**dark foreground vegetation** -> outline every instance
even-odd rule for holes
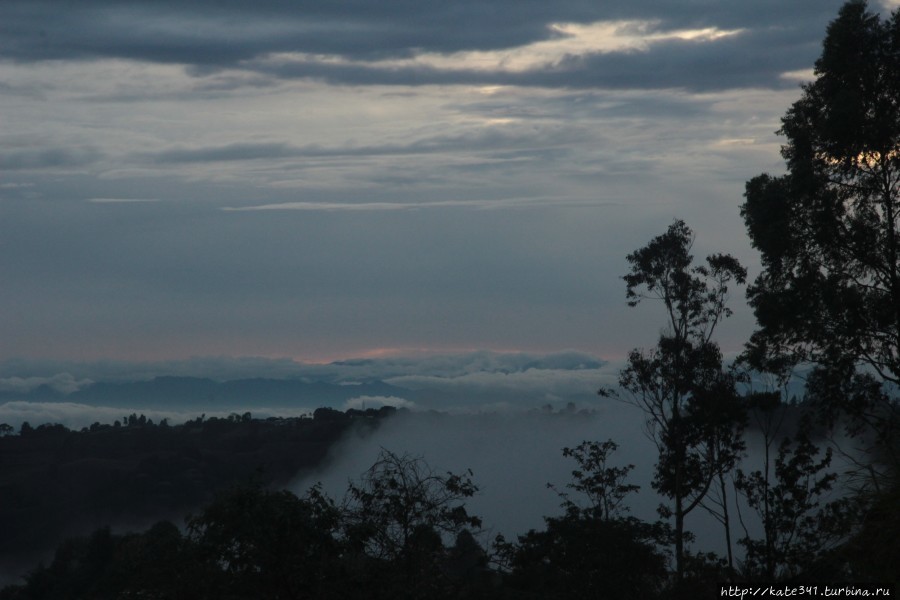
[[[846,581],[888,583],[896,576],[897,536],[896,493],[886,494],[868,508],[869,522],[830,547],[818,540],[816,513],[797,496],[806,466],[778,466],[772,508],[778,516],[771,550],[761,548],[769,539],[743,539],[749,558],[737,569],[730,569],[722,557],[686,551],[680,580],[669,568],[674,532],[665,522],[646,523],[628,515],[627,499],[637,488],[626,481],[632,466],[612,467],[614,442],[588,442],[563,451],[575,461],[571,482],[560,493],[561,514],[545,519],[545,526],[508,541],[499,536],[490,541],[481,534],[481,520],[467,511],[466,500],[478,491],[470,473],[436,473],[420,458],[383,451],[375,464],[336,501],[314,486],[302,496],[254,483],[232,486],[184,521],[183,527],[165,519],[138,533],[116,534],[106,527],[60,544],[50,564],[33,569],[22,584],[0,590],[0,599],[96,599],[139,598],[175,599],[326,598],[368,599],[521,598],[528,599],[717,598],[722,584],[811,582],[838,586]],[[770,559],[778,570],[773,578],[763,576]]]
[[[864,0],[846,2],[827,33],[815,77],[782,120],[786,175],[761,175],[748,182],[741,212],[754,246],[762,255],[762,271],[747,292],[759,326],[739,360],[727,365],[713,334],[728,315],[729,287],[746,283],[747,270],[728,254],[714,254],[698,265],[691,254],[694,233],[681,220],[627,257],[626,292],[630,306],[655,302],[662,310],[664,328],[654,348],[632,350],[615,388],[600,393],[640,408],[658,454],[652,485],[660,500],[659,522],[644,522],[628,514],[630,465],[616,466],[614,441],[590,441],[562,451],[575,462],[570,483],[559,490],[561,513],[513,540],[483,538],[480,519],[465,508],[477,488],[471,473],[434,473],[422,459],[384,451],[375,465],[338,500],[313,487],[301,497],[268,485],[242,485],[218,496],[186,521],[185,529],[165,520],[140,533],[114,534],[106,528],[62,544],[49,564],[31,571],[23,584],[2,590],[0,598],[592,598],[718,598],[723,584],[779,585],[774,596],[805,595],[790,586],[854,583],[896,584],[900,569],[900,226],[900,9],[886,19],[870,13]],[[722,525],[723,556],[694,548],[690,522],[703,510]],[[788,386],[800,375],[805,381],[804,418],[794,423],[783,418]],[[350,419],[330,411],[302,425],[325,435]],[[747,453],[745,432],[749,426],[762,433],[762,451]],[[851,468],[839,475],[831,461],[838,452]],[[825,432],[833,444],[811,439],[811,431]],[[58,435],[27,430],[22,437]],[[22,511],[34,497],[15,503]],[[140,495],[166,492],[141,488]],[[191,480],[171,483],[190,488]]]
[[[5,426],[0,442],[0,567],[5,573],[27,572],[65,536],[84,534],[103,524],[130,528],[143,527],[162,517],[181,519],[185,513],[210,501],[216,491],[253,478],[266,485],[284,485],[292,478],[321,465],[333,443],[352,428],[365,432],[394,410],[390,407],[378,410],[340,412],[321,408],[310,418],[253,419],[249,413],[222,418],[198,418],[183,424],[154,423],[142,415],[132,414],[110,425],[97,423],[80,431],[71,431],[61,425],[22,425],[19,435],[10,435],[11,427]]]

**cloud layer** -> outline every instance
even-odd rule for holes
[[[323,362],[389,348],[457,351],[476,347],[544,353],[564,348],[613,357],[654,341],[659,321],[652,311],[628,311],[623,301],[624,256],[681,217],[697,230],[696,253],[733,252],[753,268],[757,262],[737,213],[745,180],[782,167],[775,129],[817,56],[826,25],[836,14],[840,0],[753,3],[529,1],[406,3],[183,2],[10,0],[0,3],[0,98],[7,116],[0,137],[0,277],[6,284],[0,299],[0,357],[151,360],[211,355],[288,357]],[[723,328],[723,344],[734,351],[749,332],[752,320],[738,298],[733,328]]]

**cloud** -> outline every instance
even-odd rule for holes
[[[97,150],[92,148],[42,148],[44,149],[0,151],[0,170],[6,170],[11,171],[16,170],[55,169],[86,166],[98,162],[103,155]]]
[[[751,10],[733,3],[714,5],[686,2],[630,2],[628,6],[600,5],[574,0],[549,3],[500,1],[479,2],[358,5],[341,2],[299,7],[275,0],[243,6],[200,0],[182,3],[153,3],[135,0],[113,4],[99,0],[86,0],[63,8],[46,0],[9,0],[0,5],[0,56],[17,61],[98,59],[109,58],[188,65],[198,78],[226,67],[264,72],[287,78],[302,77],[344,84],[380,83],[390,85],[454,84],[495,84],[564,87],[681,87],[698,90],[778,84],[777,73],[807,66],[816,50],[809,42],[818,40],[827,20],[835,14],[839,1],[756,2]],[[449,67],[464,58],[495,63],[497,53],[503,65],[531,64],[522,70]],[[751,39],[759,32],[781,32],[773,47],[743,45],[739,39]],[[702,51],[720,61],[719,67],[696,56],[696,46],[709,46]],[[661,66],[658,72],[633,70],[649,62]],[[301,60],[279,61],[282,55],[304,56]],[[732,73],[736,66],[747,70],[743,77]],[[614,51],[617,45],[625,44],[627,51]]]
[[[495,373],[502,374],[523,373],[534,369],[543,370],[590,371],[601,367],[605,362],[589,354],[571,351],[543,355],[530,353],[475,351],[459,353],[426,353],[418,355],[403,355],[380,358],[362,358],[337,361],[319,368],[342,376],[357,379],[369,377],[385,380],[394,377],[427,376],[441,378],[452,378],[479,373]]]
[[[96,204],[127,204],[136,203],[155,202],[159,202],[160,200],[156,198],[88,198],[85,202]]]
[[[205,377],[221,381],[255,377],[270,378],[303,378],[337,383],[387,379],[392,377],[415,376],[457,377],[477,373],[495,373],[508,374],[536,369],[551,369],[570,372],[591,371],[602,366],[605,362],[587,353],[569,351],[546,354],[528,353],[502,353],[482,350],[471,352],[442,353],[434,352],[389,352],[387,356],[339,360],[327,363],[309,363],[286,358],[209,356],[178,360],[133,362],[108,360],[91,362],[27,359],[9,359],[0,361],[0,377],[43,382],[53,378],[104,381],[148,380],[158,376]]]
[[[563,55],[523,69],[508,69],[503,61],[491,68],[458,66],[451,62],[445,65],[424,64],[413,60],[386,63],[321,59],[316,56],[274,58],[247,64],[249,68],[282,78],[309,78],[333,84],[375,84],[401,86],[434,85],[508,86],[578,89],[683,89],[699,92],[758,87],[781,89],[796,85],[782,77],[783,73],[805,68],[813,61],[818,50],[815,38],[797,40],[797,30],[786,26],[761,30],[742,30],[719,36],[682,37],[677,35],[659,36],[647,40],[643,47],[604,51],[589,50]]]
[[[254,377],[271,378],[282,378],[295,377],[302,374],[303,365],[289,358],[241,357],[218,357],[212,356],[177,360],[132,362],[111,360],[97,361],[86,361],[35,359],[8,359],[0,362],[0,377],[12,378],[16,377],[35,380],[56,377],[61,373],[77,379],[119,382],[148,380],[158,376],[206,377],[220,381]]]
[[[586,140],[586,134],[574,127],[544,126],[527,129],[496,127],[475,127],[463,128],[463,132],[450,135],[435,135],[400,144],[363,145],[342,147],[325,147],[318,145],[297,146],[282,142],[264,143],[237,143],[218,146],[194,148],[174,148],[151,154],[140,156],[158,164],[171,164],[266,160],[294,158],[347,158],[416,155],[468,151],[479,155],[500,150],[520,151],[524,148],[537,149],[559,147]]]
[[[580,409],[599,406],[596,391],[601,385],[615,385],[616,371],[592,355],[571,351],[543,355],[526,353],[502,353],[479,351],[462,353],[425,353],[342,360],[324,364],[312,364],[283,359],[246,358],[234,359],[213,357],[151,363],[102,362],[98,363],[63,363],[52,361],[6,361],[0,364],[0,375],[16,373],[0,380],[0,390],[24,394],[40,385],[50,385],[64,394],[71,393],[93,382],[120,382],[143,381],[162,376],[204,377],[221,381],[252,378],[295,379],[350,385],[380,380],[409,392],[389,396],[358,396],[338,407],[345,409],[388,405],[413,409],[465,412],[488,410],[513,411],[531,410],[549,403],[557,409],[572,402]],[[266,398],[246,398],[247,407],[266,402]]]
[[[496,198],[477,200],[444,200],[413,202],[286,202],[274,204],[251,205],[236,207],[223,207],[222,210],[232,212],[263,211],[296,211],[357,212],[408,211],[412,210],[457,208],[485,210],[494,210],[507,208],[544,207],[552,203],[555,207],[611,204],[578,198],[540,197],[524,197],[522,198]]]
[[[4,378],[0,378],[0,392],[19,393],[25,394],[41,386],[46,386],[56,391],[66,394],[72,393],[94,382],[89,379],[78,379],[69,373],[59,373],[49,377],[22,377],[16,376]]]
[[[809,67],[839,2],[808,1],[751,3],[532,1],[386,3],[186,2],[6,0],[0,4],[0,90],[6,114],[0,156],[11,181],[28,178],[31,188],[4,188],[0,238],[10,249],[0,267],[7,285],[0,297],[5,355],[140,358],[218,354],[292,356],[320,359],[356,355],[372,347],[551,349],[572,347],[615,356],[642,336],[655,337],[655,319],[629,316],[621,298],[624,255],[681,217],[695,228],[704,251],[729,251],[751,263],[759,260],[743,234],[737,207],[747,178],[782,168],[775,131],[779,118],[797,95],[795,74]],[[111,200],[161,199],[116,209]],[[15,92],[25,89],[40,90],[41,102]],[[748,332],[753,315],[736,307]]]
[[[343,497],[348,480],[355,480],[375,461],[381,449],[423,458],[437,472],[462,473],[471,468],[479,492],[467,502],[468,510],[482,518],[491,538],[499,532],[511,540],[531,528],[542,528],[543,517],[561,514],[560,499],[546,484],[552,483],[562,488],[570,481],[574,462],[562,456],[562,447],[573,447],[585,440],[603,440],[614,438],[621,446],[610,462],[616,466],[637,465],[628,482],[641,485],[643,492],[630,498],[629,505],[636,516],[653,520],[658,499],[649,486],[655,448],[642,434],[640,413],[618,405],[611,405],[594,415],[552,415],[537,413],[486,413],[453,416],[423,413],[400,415],[383,422],[377,430],[363,437],[348,437],[332,449],[326,462],[319,470],[292,484],[291,489],[300,493],[319,481],[327,493],[337,498]]]
[[[590,400],[602,383],[608,383],[616,376],[605,369],[594,369],[577,371],[533,368],[524,371],[511,373],[495,372],[479,372],[450,377],[445,377],[426,375],[407,375],[388,378],[385,382],[402,387],[450,392],[462,398],[477,394],[479,401],[490,394],[543,395],[549,399],[579,396]]]
[[[111,4],[100,0],[86,0],[61,11],[55,3],[38,0],[12,0],[3,3],[0,22],[6,23],[0,53],[16,60],[29,60],[110,57],[201,65],[227,65],[274,52],[296,51],[320,54],[336,54],[372,59],[389,56],[408,56],[415,48],[448,53],[468,48],[489,49],[516,46],[552,37],[547,23],[590,15],[578,2],[560,2],[560,7],[527,6],[465,2],[453,7],[439,4],[384,4],[364,6],[342,2],[300,7],[283,1],[256,2],[253,6],[204,1],[165,4],[135,1]]]
[[[184,148],[167,150],[156,154],[150,157],[155,162],[165,164],[170,163],[215,162],[242,160],[253,160],[293,157],[308,154],[308,150],[298,149],[282,143],[259,144],[245,143],[237,143],[219,147],[191,149]]]
[[[652,488],[653,471],[658,459],[658,449],[644,432],[644,415],[636,407],[611,402],[600,406],[593,414],[549,413],[538,412],[458,414],[454,415],[408,412],[383,421],[377,429],[364,435],[348,436],[331,448],[328,457],[316,472],[305,475],[291,484],[289,488],[300,495],[318,482],[332,498],[340,499],[346,491],[348,481],[357,481],[385,449],[394,453],[423,459],[436,472],[464,473],[470,470],[478,492],[466,502],[467,511],[482,518],[485,530],[481,543],[489,546],[497,532],[512,541],[532,528],[543,529],[544,517],[561,515],[561,499],[548,483],[563,491],[572,480],[573,460],[562,455],[562,449],[575,447],[584,441],[614,441],[619,448],[609,456],[608,467],[632,466],[625,482],[639,486],[639,490],[624,501],[631,515],[651,523],[659,520],[657,509],[663,499]],[[695,547],[704,551],[725,552],[722,525],[706,511],[698,510],[688,516],[684,525],[696,536]],[[749,433],[748,455],[743,460],[743,469],[756,469],[763,464],[761,435]],[[752,532],[760,531],[759,519],[742,499],[738,498],[746,527]],[[585,500],[574,493],[576,502]],[[734,549],[741,559],[740,547]]]
[[[355,409],[359,410],[372,409],[377,409],[381,407],[388,406],[399,408],[416,409],[416,404],[406,399],[392,396],[360,396],[346,401],[341,410]]]

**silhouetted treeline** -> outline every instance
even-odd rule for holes
[[[62,543],[49,563],[31,570],[23,583],[0,590],[0,600],[151,598],[158,599],[438,599],[606,599],[719,598],[722,584],[762,583],[752,565],[736,571],[715,555],[686,551],[681,578],[676,578],[668,560],[675,531],[663,521],[648,523],[628,515],[627,497],[638,489],[626,481],[632,466],[615,467],[611,460],[615,442],[587,442],[562,452],[576,461],[571,482],[560,491],[561,515],[545,518],[545,526],[508,541],[497,535],[492,541],[481,530],[481,519],[467,511],[466,501],[478,491],[471,473],[437,473],[421,458],[384,451],[361,479],[350,483],[342,500],[330,498],[315,485],[302,496],[256,483],[237,485],[220,493],[200,511],[185,518],[183,527],[162,520],[143,532],[116,534],[106,527]],[[888,532],[863,528],[836,549],[809,555],[791,574],[765,580],[766,584],[804,582],[840,584],[846,580],[891,582],[891,560],[896,558],[897,538],[887,539]],[[895,492],[883,497],[881,526],[896,532]]]
[[[620,513],[583,508],[566,499],[564,516],[547,520],[547,531],[529,533],[513,544],[498,537],[488,549],[478,538],[482,521],[467,511],[465,501],[478,491],[470,473],[437,473],[423,459],[384,451],[361,480],[350,483],[343,499],[335,502],[314,486],[303,496],[251,484],[238,486],[220,494],[200,512],[187,518],[183,529],[166,520],[141,533],[113,534],[107,527],[63,543],[50,563],[31,571],[24,585],[6,587],[0,598],[73,598],[352,598],[369,599],[518,598],[656,598],[665,588],[665,555],[654,545],[666,528],[645,525]],[[625,495],[633,486],[617,485],[610,492]],[[584,489],[597,487],[589,481]]]
[[[164,420],[158,423],[134,413],[112,424],[96,423],[77,432],[58,424],[31,425],[23,422],[18,436],[7,426],[0,441],[0,565],[5,570],[30,568],[66,536],[86,533],[101,525],[141,527],[162,517],[176,518],[210,500],[217,491],[254,476],[267,484],[280,484],[320,464],[333,443],[350,427],[376,427],[379,418],[394,413],[394,407],[341,412],[327,408],[317,409],[311,418],[287,418],[253,419],[250,413],[234,414],[227,418],[207,418],[203,416],[173,427]]]

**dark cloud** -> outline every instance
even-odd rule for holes
[[[8,0],[0,5],[0,57],[18,61],[118,58],[187,65],[196,76],[211,73],[222,67],[250,67],[283,77],[303,77],[348,84],[377,83],[391,85],[444,84],[500,84],[563,87],[634,87],[638,88],[679,87],[695,90],[778,85],[780,72],[810,66],[826,24],[835,14],[840,1],[800,0],[788,3],[772,0],[751,3],[695,2],[659,2],[599,3],[584,1],[468,1],[448,3],[412,2],[373,3],[353,1],[319,3],[194,1],[190,2],[114,2],[90,0],[74,3],[39,0]],[[575,57],[523,73],[441,69],[425,67],[383,68],[374,61],[386,58],[408,58],[423,52],[448,54],[460,51],[508,49],[561,35],[548,26],[562,22],[586,23],[640,18],[658,32],[687,28],[744,29],[744,34],[707,43],[672,41],[654,44],[648,52],[614,53]],[[280,51],[335,56],[355,62],[351,64],[315,61],[264,66],[258,61]],[[247,80],[238,78],[229,85],[245,85]],[[229,82],[220,79],[215,85],[228,87]]]
[[[260,63],[257,68],[266,73],[284,78],[309,78],[335,84],[427,85],[434,84],[501,85],[579,89],[639,89],[679,88],[701,92],[753,87],[776,88],[794,87],[796,83],[782,78],[783,73],[810,67],[819,51],[818,38],[800,37],[796,28],[780,27],[757,31],[751,30],[713,40],[670,39],[653,43],[647,50],[630,50],[570,55],[558,61],[523,71],[472,69],[449,69],[418,65],[385,68],[376,64],[356,63],[344,64],[312,59]]]
[[[87,0],[77,3],[30,0],[4,2],[0,14],[3,56],[17,60],[32,60],[113,57],[197,65],[227,65],[273,52],[293,51],[373,59],[411,55],[421,49],[444,52],[472,49],[494,49],[516,46],[551,36],[545,25],[557,19],[583,21],[592,16],[585,3],[575,2],[554,9],[543,3],[496,3],[468,2],[456,4],[404,2],[391,3],[343,2],[323,3],[198,1],[188,2],[112,2]]]
[[[100,152],[93,148],[40,148],[42,149],[14,150],[0,151],[0,171],[26,170],[37,169],[78,167],[87,165],[97,162],[102,156]]]

